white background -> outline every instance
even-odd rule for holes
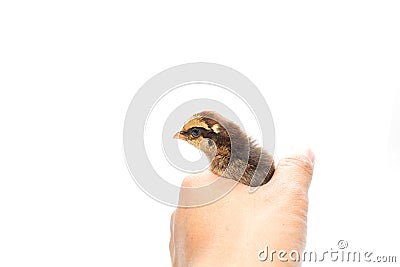
[[[122,146],[122,134],[125,112],[135,92],[145,81],[164,69],[183,63],[201,61],[225,64],[245,74],[260,88],[269,104],[275,120],[278,154],[291,146],[298,147],[310,146],[316,153],[316,167],[310,194],[308,249],[320,251],[334,249],[339,239],[348,240],[350,249],[373,251],[381,255],[397,255],[399,261],[399,212],[400,108],[400,3],[395,1],[287,1],[238,3],[229,1],[1,1],[0,9],[0,266],[169,266],[169,216],[173,209],[156,202],[143,193],[132,180],[125,165]]]

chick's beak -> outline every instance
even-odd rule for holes
[[[173,137],[175,139],[187,140],[186,139],[186,138],[181,132],[177,132]]]

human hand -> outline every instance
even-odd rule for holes
[[[269,251],[273,250],[277,251],[282,250],[288,252],[295,250],[300,253],[304,250],[306,238],[306,229],[308,202],[308,190],[311,180],[314,162],[314,154],[309,150],[302,155],[294,155],[280,160],[271,181],[253,193],[249,193],[249,187],[239,183],[235,186],[231,192],[221,199],[211,204],[194,208],[177,208],[171,217],[171,230],[170,251],[173,266],[297,266],[301,263],[292,261],[284,262],[278,260],[278,255],[274,254],[274,260],[269,259],[265,262],[258,260],[258,252],[268,246]],[[196,187],[207,184],[217,179],[222,179],[209,172],[186,177],[182,186],[189,187]],[[190,194],[181,194],[180,201],[186,201]],[[236,183],[231,180],[225,179],[227,183]]]

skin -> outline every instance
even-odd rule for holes
[[[314,163],[314,153],[308,150],[301,154],[297,154],[281,159],[270,182],[260,188],[254,193],[249,193],[248,186],[238,183],[232,191],[221,199],[211,204],[195,208],[177,208],[171,217],[171,228],[170,251],[173,266],[299,266],[300,262],[280,262],[274,254],[275,261],[260,261],[257,257],[258,252],[267,245],[269,250],[285,250],[289,253],[293,248],[300,252],[304,250],[306,239],[306,229],[308,202],[308,190],[311,180]],[[223,179],[208,171],[204,173],[187,177],[182,185],[186,187],[196,187],[207,184],[217,179]],[[181,194],[180,201],[186,201],[191,195]],[[235,183],[236,182],[227,179],[227,182]]]

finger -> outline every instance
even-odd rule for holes
[[[185,187],[192,188],[205,186],[210,184],[219,178],[218,176],[207,170],[207,171],[201,173],[195,174],[185,177],[183,181],[182,182],[182,187]]]
[[[217,200],[224,196],[232,190],[238,182],[228,179],[222,178],[208,171],[202,173],[194,175],[189,176],[184,179],[180,190],[179,199],[179,207],[197,207],[202,206],[213,203]]]
[[[311,181],[314,167],[315,157],[314,153],[309,149],[300,154],[295,154],[285,157],[279,161],[278,165],[275,171],[273,178],[273,182],[279,185],[284,186],[297,187],[303,190],[308,191]]]

